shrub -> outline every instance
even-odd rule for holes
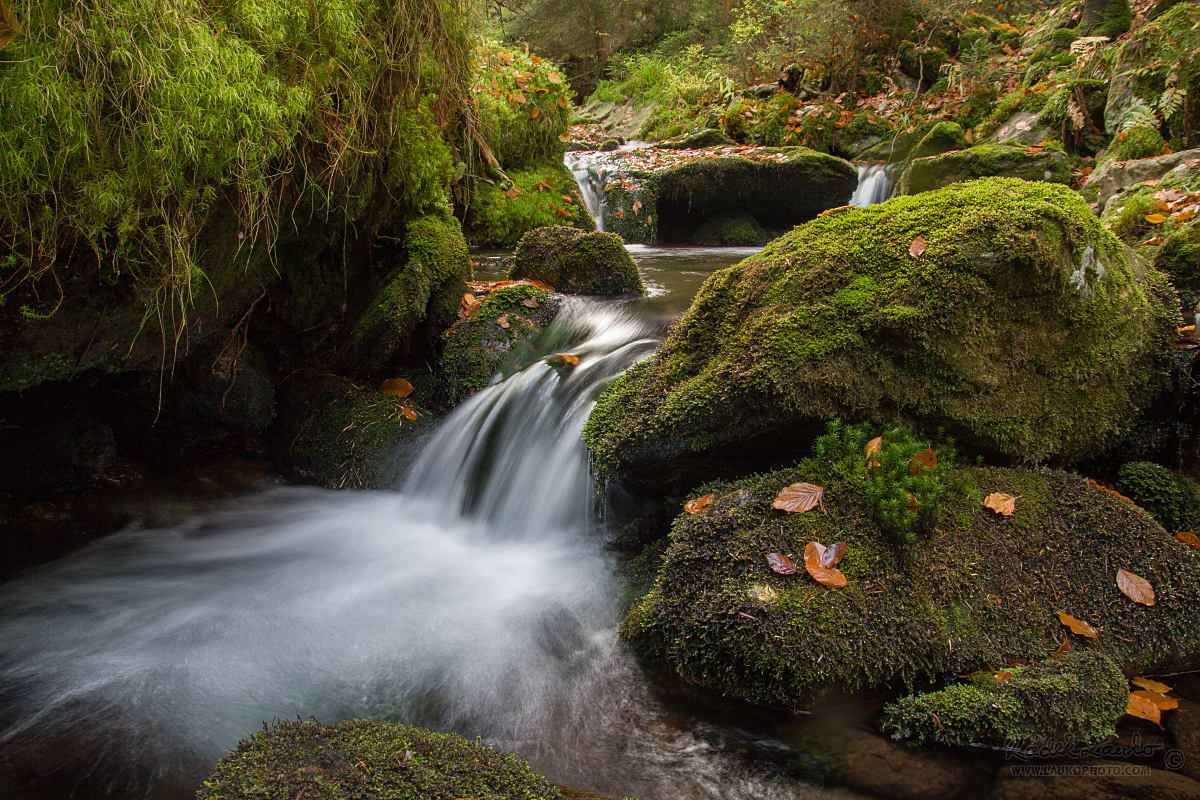
[[[485,139],[493,155],[505,169],[526,169],[533,166],[561,162],[564,146],[560,139],[570,124],[573,108],[571,101],[573,93],[555,64],[533,55],[506,49],[495,43],[487,43],[482,50],[475,87],[480,109],[480,121]]]

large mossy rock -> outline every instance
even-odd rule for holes
[[[483,800],[560,800],[560,792],[516,757],[452,734],[438,734],[421,729],[365,720],[353,720],[332,724],[299,721],[278,723],[251,736],[220,761],[197,795],[199,800],[240,800],[306,797],[315,800],[455,800],[468,797]]]
[[[597,295],[622,294],[646,294],[636,263],[625,248],[622,239],[615,234],[602,232],[584,232],[565,226],[550,226],[531,231],[523,236],[514,254],[514,264],[507,275],[510,280],[526,279],[542,281],[563,293]]]
[[[1200,150],[1193,149],[1167,155],[1129,161],[1109,161],[1095,169],[1089,176],[1081,191],[1084,197],[1091,203],[1095,204],[1095,210],[1099,212],[1104,209],[1109,199],[1127,189],[1147,180],[1159,180],[1174,170],[1190,171],[1185,162],[1191,160],[1200,159]]]
[[[914,159],[926,158],[950,151],[965,148],[967,144],[964,131],[957,123],[949,122],[943,122],[934,125],[911,151],[909,158]]]
[[[1171,219],[1164,224],[1153,224],[1145,217],[1161,212],[1161,199],[1173,191],[1180,195],[1200,191],[1200,166],[1190,167],[1185,163],[1180,163],[1159,178],[1140,182],[1110,196],[1100,215],[1102,224],[1120,238],[1132,244],[1140,244],[1141,241],[1188,230],[1178,219]],[[1172,266],[1171,275],[1177,278],[1186,278],[1187,268],[1177,260],[1169,264],[1167,255],[1161,260],[1155,259],[1165,266]]]
[[[942,680],[1016,660],[1041,661],[1057,648],[1066,631],[1057,614],[1060,610],[1095,626],[1101,633],[1096,641],[1072,637],[1075,650],[1100,652],[1134,675],[1191,668],[1200,657],[1200,556],[1184,546],[1141,509],[1087,483],[1083,477],[1059,471],[991,468],[957,471],[930,536],[909,547],[882,533],[863,499],[865,472],[856,450],[854,468],[805,460],[798,467],[703,487],[718,498],[697,514],[682,513],[674,522],[653,589],[631,607],[621,632],[641,656],[666,665],[684,679],[749,700],[799,709],[827,691],[893,687]],[[798,563],[809,541],[848,543],[839,567],[849,583],[838,590],[821,586],[805,573],[779,576],[767,565],[767,553],[791,554]],[[824,487],[824,512],[788,513],[771,508],[779,490],[800,480]],[[1120,567],[1151,582],[1158,600],[1153,608],[1137,604],[1121,593],[1114,578]],[[1004,517],[984,507],[980,499],[995,491],[1017,496],[1015,514]]]
[[[992,176],[1014,178],[1030,181],[1042,181],[1068,185],[1071,180],[1071,170],[1064,152],[1054,149],[1046,149],[1033,153],[1021,147],[996,144],[983,144],[964,150],[913,159],[904,170],[898,188],[900,195],[912,195],[979,178]]]
[[[625,372],[600,398],[584,432],[599,471],[638,492],[661,493],[693,485],[719,474],[741,474],[783,461],[814,438],[828,419],[891,421],[898,416],[945,429],[968,449],[1021,463],[1074,459],[1099,449],[1156,390],[1170,365],[1179,317],[1174,293],[1160,273],[1145,270],[1066,187],[1008,179],[986,179],[821,217],[776,240],[761,253],[711,276],[657,355]],[[921,256],[909,255],[918,236],[927,243]]]
[[[1144,126],[1159,126],[1155,111],[1169,86],[1182,91],[1190,98],[1200,89],[1200,84],[1194,72],[1184,66],[1200,44],[1200,7],[1193,3],[1180,3],[1122,39],[1113,68],[1104,116],[1104,127],[1111,137]],[[1180,112],[1171,116],[1163,127],[1169,138],[1180,136],[1194,125],[1194,114]]]

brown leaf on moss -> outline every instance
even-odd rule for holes
[[[1074,632],[1089,638],[1098,638],[1098,631],[1090,624],[1074,617],[1063,612],[1058,612],[1061,623]]]
[[[379,392],[384,393],[394,394],[400,397],[406,397],[414,391],[414,388],[410,382],[402,378],[392,378],[384,381],[379,387]]]
[[[1189,530],[1177,533],[1176,536],[1177,540],[1191,548],[1200,548],[1200,537],[1197,537],[1195,533]]]
[[[984,502],[984,506],[996,512],[1005,516],[1012,516],[1015,512],[1015,501],[1017,498],[1009,494],[1000,492],[995,492],[988,495]]]
[[[879,436],[867,443],[865,450],[865,456],[868,470],[881,465],[879,461],[871,457],[874,455],[882,452],[882,436]]]
[[[921,236],[917,236],[912,242],[909,249],[909,254],[914,258],[918,258],[925,252],[927,245],[925,240]]]
[[[1153,587],[1147,580],[1135,574],[1126,571],[1119,567],[1116,580],[1118,588],[1131,599],[1146,606],[1152,606],[1156,603]]]
[[[908,467],[909,475],[914,477],[922,472],[931,471],[937,463],[936,455],[932,449],[928,448],[919,453],[910,460]]]
[[[685,510],[691,514],[696,514],[710,504],[714,498],[714,494],[710,493],[699,498],[693,499],[685,504]]]
[[[828,587],[835,588],[840,588],[846,586],[848,582],[843,573],[836,569],[806,564],[806,570],[816,581]]]
[[[496,321],[499,326],[504,329],[509,329],[510,325],[507,314],[502,314],[497,317]]]
[[[766,555],[766,559],[772,570],[779,574],[786,575],[797,574],[799,571],[794,562],[784,554],[778,553],[771,553]]]
[[[907,507],[910,513],[917,514],[919,509],[919,505],[916,497],[911,493],[906,492],[908,499]]]
[[[1157,705],[1148,699],[1135,693],[1130,695],[1126,712],[1128,715],[1145,719],[1153,722],[1161,727],[1161,711]]]
[[[21,28],[13,12],[9,9],[4,0],[0,0],[0,50],[3,50],[15,37],[20,32]]]
[[[1054,651],[1051,656],[1054,661],[1062,658],[1071,652],[1070,639],[1065,637],[1062,643]]]
[[[547,74],[547,78],[549,82],[556,85],[560,85],[563,83],[563,79],[561,75],[557,73],[552,73]]]
[[[804,482],[799,482],[783,488],[778,494],[773,503],[773,508],[795,513],[804,513],[819,505],[825,513],[822,500],[825,488]]]
[[[538,303],[536,297],[530,297],[523,300],[522,303],[525,306],[532,309],[538,307]]]
[[[835,567],[842,559],[846,553],[847,547],[845,542],[839,542],[827,547],[816,541],[810,541],[806,547],[804,558],[805,564],[827,568]]]
[[[419,413],[407,405],[402,405],[400,409],[401,413],[410,420],[415,420],[419,418]]]

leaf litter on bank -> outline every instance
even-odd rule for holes
[[[785,487],[780,491],[773,502],[773,508],[793,513],[804,513],[819,505],[823,513],[827,513],[824,508],[823,503],[824,488],[804,482],[798,482]]]

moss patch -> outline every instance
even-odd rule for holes
[[[1193,531],[1200,527],[1200,489],[1194,481],[1157,464],[1146,462],[1132,462],[1122,466],[1118,474],[1117,489],[1151,514],[1168,532]]]
[[[990,178],[821,217],[772,242],[763,252],[711,276],[657,355],[632,367],[601,396],[584,432],[600,472],[652,493],[697,483],[725,451],[757,440],[788,438],[832,417],[889,422],[898,415],[944,427],[966,448],[1026,462],[1076,458],[1098,449],[1155,390],[1169,368],[1178,316],[1169,287],[1157,272],[1139,280],[1120,243],[1100,225],[1080,198],[1063,186]],[[917,235],[928,243],[920,259],[908,254]]]
[[[1015,178],[1032,181],[1043,181],[1068,185],[1071,180],[1071,171],[1066,155],[1060,150],[1049,148],[1033,154],[1021,147],[998,144],[983,144],[965,150],[916,159],[909,163],[901,177],[899,188],[900,194],[915,194],[978,178],[992,176]]]
[[[514,248],[526,232],[545,226],[566,225],[586,231],[595,230],[595,222],[589,214],[574,177],[560,162],[550,165],[509,173],[510,182],[492,186],[480,183],[475,186],[469,207],[468,234],[472,244]]]
[[[563,226],[552,226],[531,231],[523,236],[514,254],[514,264],[507,278],[539,280],[564,293],[599,295],[631,293],[640,295],[646,292],[636,265],[618,235],[602,232],[584,232]]]
[[[963,130],[958,124],[951,122],[941,122],[933,126],[910,153],[910,159],[918,159],[936,155],[949,151],[965,148],[967,144]]]
[[[295,721],[267,727],[240,743],[237,749],[222,759],[197,795],[200,800],[223,800],[301,796],[331,800],[452,800],[467,797],[483,800],[560,800],[560,792],[516,757],[452,734],[437,734],[421,729],[363,720],[353,720],[334,724]]]

